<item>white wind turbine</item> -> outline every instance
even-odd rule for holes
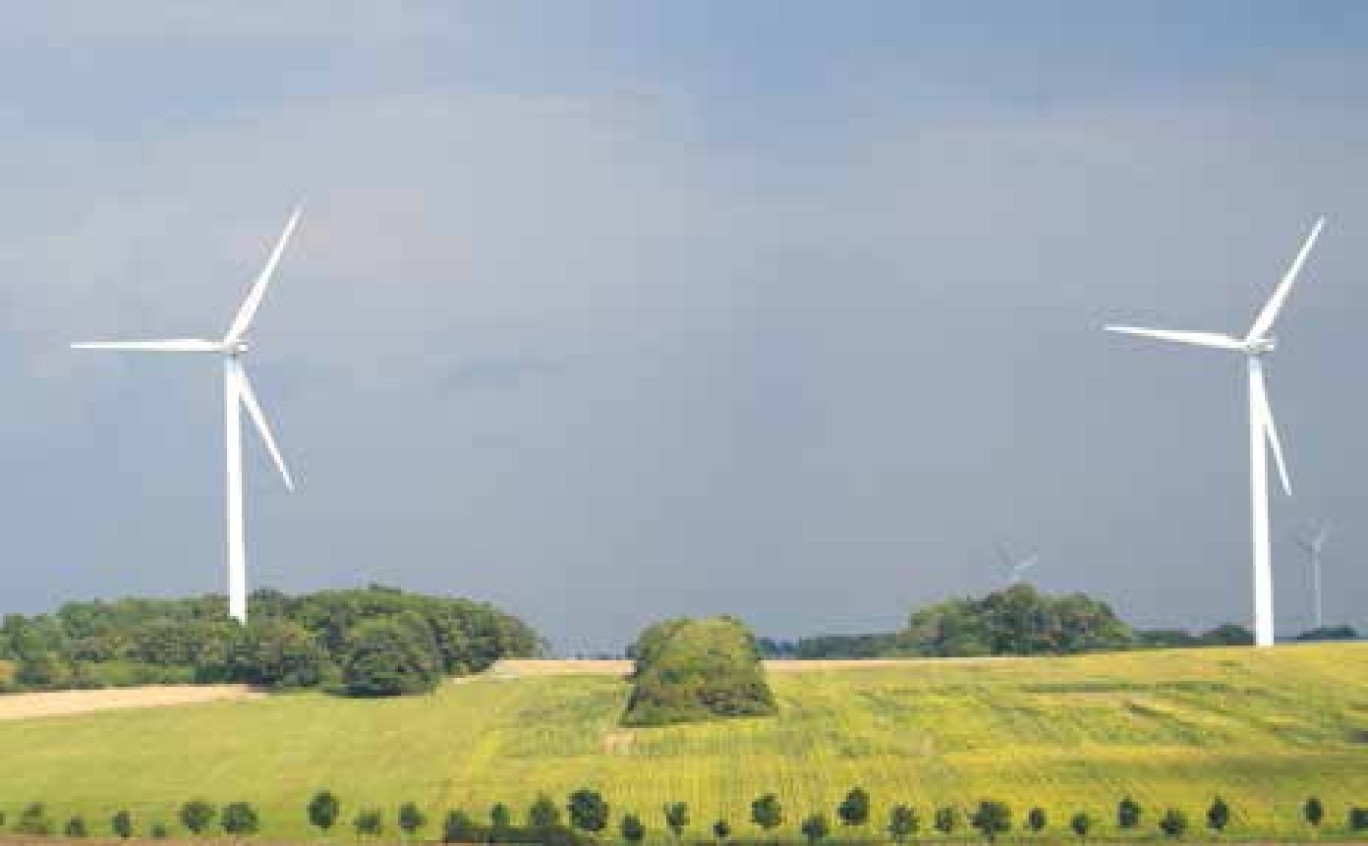
[[[1297,536],[1296,541],[1308,554],[1313,576],[1315,624],[1316,629],[1323,628],[1322,584],[1321,575],[1321,555],[1325,544],[1329,538],[1330,526],[1328,522],[1314,523],[1311,526],[1315,533],[1309,538]]]
[[[1032,554],[1024,558],[1018,558],[1012,555],[1004,543],[998,542],[996,548],[1000,562],[1010,571],[1010,584],[1015,585],[1022,582],[1024,573],[1038,562],[1040,554]]]
[[[1199,346],[1235,351],[1245,355],[1248,375],[1254,601],[1255,643],[1263,648],[1274,643],[1274,615],[1268,501],[1267,452],[1271,448],[1285,493],[1292,493],[1262,371],[1262,357],[1274,350],[1277,341],[1270,333],[1287,297],[1325,222],[1323,217],[1318,219],[1285,275],[1243,339],[1219,333],[1165,330],[1125,326],[1105,326],[1107,330]]]
[[[293,482],[279,451],[243,366],[242,358],[249,348],[246,336],[302,210],[297,207],[290,217],[280,238],[241,306],[225,336],[219,341],[191,339],[73,343],[71,348],[166,353],[216,353],[223,359],[226,427],[228,601],[230,616],[242,623],[246,623],[247,601],[243,505],[241,408],[246,409],[262,438],[288,489],[293,490]]]

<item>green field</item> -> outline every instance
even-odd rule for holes
[[[1019,820],[1032,804],[1045,806],[1057,833],[1070,813],[1084,809],[1105,820],[1097,835],[1112,837],[1111,812],[1120,796],[1131,792],[1147,809],[1146,832],[1162,805],[1184,807],[1197,827],[1212,795],[1222,793],[1235,807],[1234,839],[1306,837],[1298,809],[1309,793],[1320,794],[1337,829],[1350,802],[1368,805],[1368,644],[1098,654],[1079,658],[920,662],[901,667],[770,674],[782,710],[778,718],[628,731],[616,726],[627,686],[608,676],[481,678],[446,686],[435,695],[400,700],[355,701],[309,693],[262,700],[0,723],[0,805],[12,818],[24,802],[45,800],[59,821],[79,810],[102,832],[113,809],[128,806],[142,823],[174,820],[175,808],[188,797],[252,801],[262,810],[265,838],[310,837],[302,809],[312,791],[325,786],[342,796],[345,820],[361,804],[393,808],[404,800],[418,801],[435,818],[456,806],[482,814],[496,800],[523,809],[540,789],[559,797],[586,784],[603,791],[614,813],[635,809],[658,833],[662,802],[681,799],[692,805],[695,834],[722,815],[742,837],[757,834],[747,821],[750,800],[772,790],[785,802],[788,830],[809,810],[831,810],[850,786],[862,785],[873,793],[876,820],[893,801],[911,802],[927,820],[933,806],[995,798],[1010,802]]]

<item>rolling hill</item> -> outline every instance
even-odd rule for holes
[[[779,717],[627,731],[616,724],[628,690],[613,664],[591,665],[586,673],[557,672],[556,665],[510,664],[426,696],[392,700],[347,700],[309,692],[244,701],[1,722],[0,807],[13,818],[27,801],[45,801],[58,822],[80,811],[101,831],[115,808],[129,807],[141,824],[174,821],[176,808],[189,797],[252,801],[263,811],[263,838],[312,838],[302,809],[313,791],[327,786],[342,797],[346,822],[360,805],[392,808],[410,799],[423,805],[433,820],[455,806],[481,816],[498,800],[513,805],[519,816],[540,789],[559,799],[582,785],[602,790],[614,814],[637,810],[659,837],[661,803],[678,799],[691,804],[694,834],[724,816],[740,836],[752,836],[748,803],[762,792],[775,791],[785,804],[787,835],[808,811],[831,810],[849,788],[861,784],[873,794],[875,821],[895,802],[912,802],[927,821],[934,806],[996,798],[1011,803],[1019,820],[1032,804],[1046,807],[1058,838],[1069,814],[1084,809],[1102,821],[1098,836],[1111,837],[1114,804],[1128,792],[1147,807],[1146,833],[1163,805],[1184,807],[1196,825],[1212,796],[1219,793],[1232,803],[1237,837],[1305,837],[1298,809],[1309,794],[1321,795],[1337,828],[1349,803],[1368,804],[1368,644],[1283,646],[1274,650],[1212,649],[1106,654],[1081,657],[821,664],[805,672],[772,672]]]

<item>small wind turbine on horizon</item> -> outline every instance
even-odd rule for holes
[[[1023,580],[1024,573],[1038,562],[1040,555],[1034,553],[1024,558],[1016,558],[1004,544],[998,541],[996,548],[1000,562],[1010,573],[1010,585],[1020,584]]]
[[[1319,629],[1324,627],[1322,597],[1321,562],[1321,555],[1325,544],[1329,537],[1330,526],[1328,521],[1318,522],[1312,521],[1311,526],[1313,533],[1309,538],[1300,535],[1296,536],[1296,541],[1308,554],[1313,576],[1314,610],[1315,616],[1315,628]]]
[[[1192,345],[1244,353],[1247,363],[1251,476],[1252,542],[1255,638],[1256,646],[1267,647],[1274,643],[1274,610],[1268,502],[1267,453],[1271,448],[1285,494],[1291,495],[1290,483],[1263,376],[1262,359],[1275,349],[1276,341],[1270,332],[1325,222],[1322,216],[1316,222],[1288,270],[1244,338],[1209,332],[1180,331],[1113,325],[1104,328],[1111,331]]]
[[[302,211],[298,206],[291,215],[280,238],[237,313],[225,336],[219,341],[192,339],[89,342],[71,344],[73,349],[109,350],[131,352],[176,353],[209,353],[221,356],[224,368],[226,443],[228,603],[231,617],[245,624],[247,617],[246,563],[244,531],[241,409],[246,409],[289,490],[294,491],[293,482],[253,390],[242,361],[249,348],[247,334]]]

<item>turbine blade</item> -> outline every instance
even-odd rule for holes
[[[1024,571],[1034,566],[1039,561],[1039,554],[1034,554],[1020,562],[1017,566],[1019,570]]]
[[[252,419],[284,481],[286,486],[290,491],[294,491],[294,483],[274,440],[272,433],[255,395],[245,370],[237,360],[233,358],[233,375],[238,396]]]
[[[1251,340],[1262,337],[1271,330],[1286,299],[1297,279],[1301,269],[1318,237],[1326,219],[1322,217],[1317,220],[1294,260],[1271,297],[1257,317],[1250,330],[1246,340]]]
[[[295,207],[282,233],[265,266],[256,279],[234,320],[223,342],[225,346],[235,344],[240,341],[250,327],[288,242],[302,213],[302,207]]]
[[[1002,565],[1009,568],[1014,567],[1015,560],[1003,542],[998,541],[994,544],[996,552]]]
[[[1207,332],[1154,329],[1142,327],[1110,325],[1103,327],[1108,331],[1163,340],[1199,346],[1233,350],[1241,350],[1245,347],[1240,340],[1224,334]]]
[[[1285,493],[1290,496],[1291,492],[1290,483],[1279,438],[1268,397],[1262,370],[1256,372],[1253,382],[1255,390],[1255,404],[1262,428],[1271,448]]]
[[[124,341],[94,342],[83,342],[70,344],[72,349],[102,350],[146,352],[220,352],[222,348],[218,342],[194,339],[176,339],[172,340]]]

